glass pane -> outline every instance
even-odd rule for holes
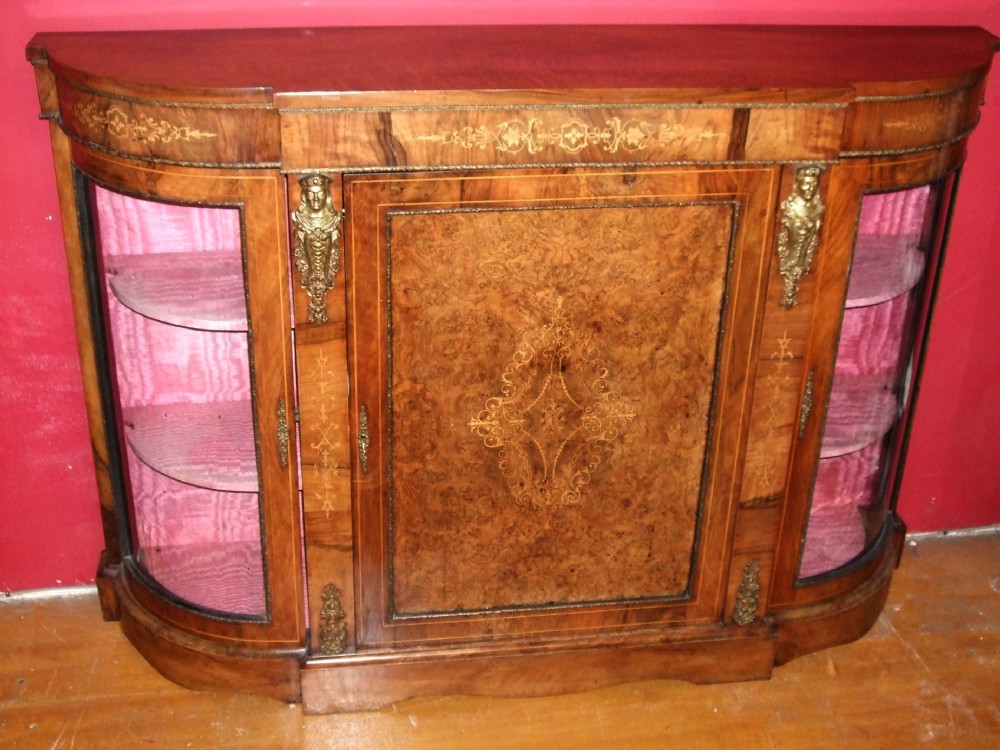
[[[913,330],[928,259],[929,232],[935,201],[930,185],[917,188],[865,196],[863,201],[819,463],[800,572],[806,578],[838,568],[860,555],[878,536],[886,517],[889,491],[888,473],[892,456],[900,438],[899,422],[907,403],[912,378]]]
[[[165,589],[191,605],[235,615],[258,616],[266,614],[262,554],[258,469],[251,394],[251,369],[239,209],[177,205],[133,198],[95,186],[92,191],[95,234],[103,279],[112,377],[116,398],[131,529],[131,553],[135,561]]]

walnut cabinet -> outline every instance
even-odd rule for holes
[[[991,34],[971,28],[505,27],[263,30],[38,35],[28,47],[52,139],[106,539],[98,571],[102,607],[155,667],[185,686],[257,691],[323,711],[360,709],[427,694],[539,695],[664,676],[703,682],[760,678],[800,654],[859,638],[879,616],[905,530],[894,508],[947,223],[995,44]]]

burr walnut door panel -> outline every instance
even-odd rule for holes
[[[678,621],[711,622],[721,619],[732,521],[746,431],[751,370],[767,265],[777,170],[609,170],[456,174],[359,175],[345,177],[345,241],[358,580],[357,644],[366,648],[571,632],[583,636]]]

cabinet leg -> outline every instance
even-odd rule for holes
[[[121,609],[114,582],[119,572],[119,564],[108,562],[108,550],[102,550],[100,557],[96,577],[96,584],[103,617],[105,621],[118,621],[121,617]]]

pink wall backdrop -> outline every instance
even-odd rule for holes
[[[980,25],[1000,35],[1000,6],[993,0],[746,0],[547,0],[513,0],[490,4],[466,0],[218,0],[88,0],[6,0],[0,47],[2,106],[0,112],[0,147],[3,155],[0,185],[0,534],[0,592],[92,582],[101,540],[90,455],[46,125],[36,120],[38,109],[31,68],[24,60],[23,47],[35,31],[58,30],[416,24],[553,23],[703,23]],[[954,529],[1000,523],[1000,223],[1000,108],[1000,72],[990,85],[981,125],[971,141],[971,160],[963,176],[900,506],[911,530]]]

